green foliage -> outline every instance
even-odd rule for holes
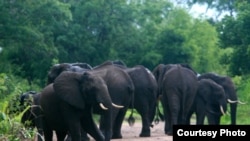
[[[39,79],[40,86],[44,86],[44,79],[51,64],[51,60],[57,57],[57,50],[54,45],[55,40],[59,34],[63,34],[63,31],[67,25],[67,22],[71,20],[71,13],[69,10],[69,5],[67,4],[61,3],[56,0],[49,1],[45,0],[42,0],[38,2],[24,0],[26,1],[17,1],[13,2],[9,1],[1,1],[0,6],[0,13],[5,13],[0,19],[4,23],[0,25],[0,30],[2,34],[0,38],[0,46],[2,47],[0,67],[0,70],[4,72],[12,73],[27,79],[30,84],[34,81]]]
[[[20,121],[14,118],[10,118],[2,112],[0,110],[0,122],[1,126],[0,127],[0,140],[16,141],[29,141],[33,140],[36,133],[31,129],[26,129],[20,122]]]
[[[13,96],[18,95],[27,91],[33,90],[35,91],[39,91],[40,89],[40,87],[36,85],[29,85],[26,79],[21,78],[17,76],[12,75],[8,75],[4,73],[0,73],[0,101],[4,100],[5,98],[9,98]]]
[[[27,91],[32,90],[39,90],[39,87],[38,87],[34,85],[30,86],[27,81],[19,77],[2,73],[0,75],[0,129],[0,140],[21,141],[27,140],[28,141],[33,139],[36,132],[32,129],[27,129],[21,124],[20,119],[22,112],[26,109],[27,105],[24,105],[24,107],[20,107],[19,102],[20,94]]]
[[[250,69],[250,65],[247,63],[250,61],[249,52],[249,48],[250,44],[249,39],[250,41],[250,34],[249,36],[250,30],[250,19],[249,21],[250,15],[250,6],[249,2],[245,1],[243,2],[239,2],[236,8],[237,12],[237,16],[227,16],[224,18],[222,20],[218,25],[218,30],[221,34],[220,35],[221,43],[222,47],[227,48],[233,48],[233,52],[230,57],[230,61],[224,62],[225,63],[231,62],[229,67],[230,71],[233,75],[241,75],[248,74]]]

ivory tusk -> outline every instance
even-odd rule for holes
[[[104,110],[108,110],[108,108],[107,108],[102,104],[104,103],[100,103],[99,106]]]
[[[246,103],[239,101],[237,102],[240,104],[246,104]]]
[[[220,107],[221,112],[224,116],[225,114],[224,110],[222,106],[220,106]]]
[[[233,101],[229,99],[226,100],[230,103],[237,103],[239,101]]]
[[[113,102],[112,105],[113,106],[117,108],[124,108],[124,106],[114,104]]]
[[[243,104],[247,104],[240,101],[233,101],[229,99],[227,101],[230,103],[236,103]]]

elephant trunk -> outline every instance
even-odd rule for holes
[[[100,92],[96,95],[97,101],[98,102],[100,107],[102,108],[100,109],[106,110],[110,109],[112,107],[118,108],[122,108],[125,106],[118,105],[113,103],[109,94],[108,91],[107,87],[105,86],[106,91],[102,92]]]

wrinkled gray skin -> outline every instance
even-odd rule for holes
[[[102,77],[106,84],[107,84],[110,96],[113,102],[113,103],[124,106],[122,109],[112,108],[112,111],[106,112],[108,111],[102,112],[104,111],[100,112],[98,109],[94,108],[94,112],[101,115],[100,124],[100,128],[103,133],[105,137],[105,141],[109,141],[112,138],[122,138],[121,131],[121,126],[130,103],[132,100],[134,92],[134,86],[132,81],[128,74],[123,70],[119,68],[113,66],[111,62],[107,61],[100,65],[93,68],[91,66],[91,69],[81,68],[81,66],[76,65],[72,65],[68,63],[58,64],[52,67],[48,75],[48,83],[53,81],[61,72],[68,71],[75,71],[77,72],[90,71],[97,76],[98,76]]]
[[[199,80],[202,79],[211,79],[215,82],[223,87],[226,95],[226,99],[228,100],[229,99],[233,101],[238,101],[238,97],[236,92],[234,84],[230,77],[218,75],[213,73],[203,73],[205,74],[201,74],[198,78]],[[230,110],[231,120],[231,124],[234,125],[236,124],[236,120],[237,106],[238,103],[236,102],[232,103],[230,103]]]
[[[196,115],[196,124],[199,125],[203,125],[204,123],[205,117],[207,117],[209,126],[210,125],[219,125],[221,116],[227,111],[227,105],[226,96],[223,88],[212,80],[210,79],[201,79],[200,81],[199,79],[199,84],[197,94],[194,101],[193,105],[190,112],[188,116],[189,122],[192,115],[194,112]],[[220,107],[221,105],[223,108],[224,113],[223,114],[221,110]]]
[[[119,61],[113,61],[114,65],[118,66],[118,67],[122,68],[128,73],[132,80],[135,88],[134,97],[134,101],[130,104],[137,110],[141,117],[142,121],[142,127],[141,132],[139,136],[142,137],[148,137],[151,135],[150,132],[150,128],[154,119],[155,114],[156,110],[157,94],[157,82],[153,74],[148,69],[141,65],[138,65],[131,68],[127,68],[125,64],[122,62],[118,60]]]
[[[73,141],[80,141],[81,137],[81,128],[92,136],[95,140],[100,141],[104,141],[104,137],[100,130],[97,127],[92,117],[92,110],[93,106],[99,105],[99,103],[103,103],[106,108],[110,109],[106,111],[110,111],[112,108],[112,104],[106,84],[103,79],[94,75],[90,72],[80,73],[65,71],[60,74],[55,80],[55,81],[47,86],[42,90],[40,100],[40,104],[43,110],[43,128],[45,139],[47,141],[52,141],[53,130],[55,129],[58,141],[63,141],[67,133],[69,132]]]
[[[166,65],[162,64],[160,64],[152,71],[155,76],[158,83],[158,91],[159,95],[162,95],[161,101],[163,106],[165,119],[165,126],[164,128],[165,134],[172,135],[173,133],[173,125],[184,124],[188,123],[187,122],[187,115],[190,110],[195,97],[198,86],[198,81],[195,72],[189,69],[178,64],[170,64]]]

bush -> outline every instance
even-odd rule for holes
[[[26,141],[33,140],[35,133],[36,132],[32,129],[28,129],[23,126],[20,121],[22,113],[23,113],[26,108],[24,107],[20,107],[20,105],[19,100],[20,96],[23,92],[30,91],[33,86],[30,86],[26,80],[12,75],[8,75],[3,73],[0,73],[0,126],[0,140],[3,141]],[[36,86],[35,84],[36,88],[39,88]]]
[[[10,118],[2,112],[0,112],[0,134],[0,140],[3,141],[29,141],[33,140],[35,133],[32,129],[27,129],[22,125],[18,119],[14,118]]]

